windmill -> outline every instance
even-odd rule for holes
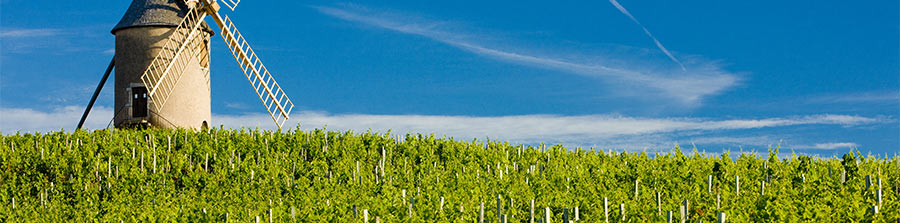
[[[147,127],[200,129],[208,127],[211,120],[210,98],[210,38],[214,33],[204,20],[208,15],[214,20],[224,41],[256,94],[279,129],[288,120],[293,104],[230,19],[219,14],[220,6],[216,0],[133,0],[126,13],[111,32],[116,36],[115,54],[93,95],[77,127],[81,128],[111,71],[115,67],[115,113],[112,121],[116,127],[142,126]],[[222,4],[233,11],[241,0],[223,0]]]

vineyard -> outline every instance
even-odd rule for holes
[[[900,222],[900,158],[865,156],[857,152],[830,158],[802,156],[776,157],[779,147],[771,148],[766,157],[751,153],[707,155],[692,148],[686,153],[677,147],[666,153],[627,153],[543,145],[525,146],[493,141],[467,141],[416,134],[330,132],[323,130],[302,131],[298,129],[285,132],[251,130],[213,129],[200,132],[181,130],[108,130],[0,135],[0,222],[365,222],[745,222]]]

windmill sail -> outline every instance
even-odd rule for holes
[[[246,77],[273,120],[280,130],[286,120],[289,119],[289,115],[294,105],[274,79],[244,38],[227,16],[224,19],[216,12],[210,14],[221,29],[221,36],[232,53]]]
[[[196,38],[202,32],[201,27],[203,19],[208,13],[204,10],[200,10],[193,8],[187,13],[182,21],[169,38],[164,46],[150,64],[141,77],[141,79],[147,89],[153,105],[158,112],[165,104],[181,76],[190,63],[196,56],[204,43],[201,38]]]
[[[233,11],[234,11],[235,8],[240,1],[241,0],[222,0],[221,2]]]

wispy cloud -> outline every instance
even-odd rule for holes
[[[826,95],[813,97],[807,101],[807,103],[814,104],[849,104],[872,103],[876,103],[895,104],[900,103],[900,91],[875,91],[873,92],[868,92],[848,93],[833,95]]]
[[[33,132],[37,131],[41,132],[65,130],[69,131],[74,130],[84,110],[84,106],[65,106],[49,111],[45,111],[28,108],[0,108],[0,130],[5,134],[12,134],[17,131],[28,132]],[[112,109],[108,107],[95,106],[89,116],[85,123],[85,128],[90,129],[97,129],[106,128],[113,114]]]
[[[225,102],[225,107],[235,109],[245,110],[249,108],[250,107],[245,104],[237,102]]]
[[[832,142],[824,143],[798,144],[798,141],[815,141],[822,140],[817,138],[799,139],[795,136],[785,135],[761,135],[757,136],[713,136],[691,139],[691,143],[706,145],[718,145],[725,146],[732,149],[738,148],[743,149],[748,146],[749,151],[757,149],[763,149],[778,146],[780,146],[782,152],[796,149],[801,150],[800,154],[808,154],[808,152],[818,150],[835,150],[845,148],[856,148],[860,146],[856,143],[850,142]]]
[[[37,29],[13,28],[5,28],[2,30],[0,30],[0,38],[20,38],[39,37],[56,36],[62,34],[61,30],[57,29],[47,29],[43,28]]]
[[[106,46],[99,46],[98,39],[105,38],[111,38],[113,35],[103,34],[108,32],[108,24],[101,26],[89,26],[58,28],[14,28],[0,27],[0,37],[3,41],[4,49],[0,56],[11,54],[22,54],[46,56],[47,53],[61,55],[59,54],[80,53],[103,53],[107,54],[108,44],[102,44]]]
[[[783,118],[718,120],[691,118],[644,118],[604,115],[563,116],[553,115],[531,115],[486,117],[456,116],[396,115],[344,114],[335,115],[322,112],[305,111],[294,115],[286,126],[296,125],[296,120],[300,120],[304,129],[319,128],[327,126],[329,129],[363,131],[370,130],[383,132],[389,130],[398,133],[410,132],[443,135],[466,139],[487,137],[521,143],[537,143],[541,142],[560,143],[571,145],[591,145],[640,147],[665,145],[676,142],[673,136],[683,134],[717,133],[729,131],[807,125],[837,125],[847,127],[887,122],[892,120],[867,117],[829,114]],[[214,115],[214,122],[230,127],[252,127],[271,128],[272,124],[269,116],[264,114],[246,114],[244,115]]]
[[[783,139],[765,135],[763,136],[704,136],[700,137],[692,138],[687,142],[698,144],[711,144],[722,145],[745,146],[765,146],[776,145],[780,143]]]
[[[802,149],[809,149],[828,150],[832,150],[846,148],[857,148],[861,146],[856,143],[850,142],[835,142],[833,143],[819,143],[811,145],[801,145],[795,146],[795,148]]]
[[[372,131],[383,132],[391,131],[396,134],[413,133],[433,134],[467,140],[488,138],[516,143],[535,144],[543,142],[573,146],[626,149],[631,151],[653,149],[669,149],[677,143],[683,146],[693,143],[708,145],[765,146],[779,143],[781,139],[769,136],[729,137],[721,134],[741,130],[759,130],[783,127],[811,125],[834,125],[848,127],[880,124],[895,121],[888,119],[857,116],[828,114],[805,116],[758,119],[735,119],[721,120],[697,118],[647,118],[610,115],[591,115],[571,116],[549,115],[485,116],[389,115],[353,114],[333,114],[311,111],[302,111],[294,114],[284,126],[289,130],[300,123],[303,130],[327,127],[327,129],[341,131],[352,130],[356,132]],[[6,134],[22,131],[28,132],[41,131],[73,130],[84,108],[80,106],[67,106],[47,111],[23,108],[0,108],[0,131]],[[253,128],[273,129],[274,125],[267,114],[256,113],[237,115],[213,114],[213,126],[223,125],[230,128],[248,127]],[[105,107],[95,107],[86,124],[87,129],[105,128],[113,114],[112,109]],[[797,146],[793,148],[834,149],[857,145],[846,143],[823,143]]]
[[[617,9],[631,19],[635,23],[641,27],[647,36],[651,38],[659,49],[667,55],[671,60],[679,65],[683,71],[686,71],[686,67],[671,53],[667,50],[657,38],[643,25],[625,8],[615,0],[609,0]]]
[[[653,67],[652,63],[637,61],[634,69],[623,66],[613,67],[614,62],[603,60],[580,61],[566,60],[551,56],[537,53],[521,53],[529,51],[523,47],[514,47],[514,49],[507,49],[479,41],[479,35],[465,32],[451,31],[450,22],[440,22],[391,12],[375,11],[360,7],[350,6],[341,8],[317,6],[313,7],[323,14],[343,20],[395,31],[402,33],[426,37],[485,57],[508,62],[554,70],[585,76],[605,79],[616,83],[617,90],[634,89],[656,89],[654,96],[672,98],[683,104],[696,105],[706,96],[717,94],[738,83],[739,79],[736,75],[722,69],[720,64],[699,59],[692,61],[690,72],[666,70],[653,70],[642,67]]]

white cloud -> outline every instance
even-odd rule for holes
[[[836,95],[828,95],[813,97],[807,101],[807,103],[816,104],[837,104],[842,103],[849,104],[872,103],[884,103],[895,104],[900,102],[900,92],[896,91],[875,91],[871,92],[866,92],[848,93]]]
[[[244,110],[249,109],[249,108],[250,107],[245,104],[237,102],[225,102],[225,107],[229,108],[236,109]]]
[[[854,116],[829,114],[783,118],[718,120],[693,118],[645,118],[603,115],[564,116],[554,115],[529,115],[484,117],[462,116],[394,115],[338,114],[306,111],[293,114],[291,120],[284,125],[286,129],[293,128],[300,121],[304,130],[326,127],[338,131],[352,130],[358,132],[370,130],[380,132],[391,131],[396,134],[415,133],[432,134],[460,139],[488,138],[519,143],[559,143],[571,146],[593,146],[631,149],[654,148],[669,148],[676,143],[675,136],[685,134],[714,134],[732,130],[741,130],[806,125],[838,125],[846,127],[880,123],[892,120]],[[214,115],[213,122],[229,127],[249,127],[274,128],[271,119],[267,114],[246,114],[242,115]]]
[[[811,145],[802,145],[794,146],[795,148],[802,149],[809,149],[828,150],[832,150],[844,148],[857,148],[861,146],[856,143],[850,142],[833,142],[831,143],[819,143]]]
[[[616,84],[617,90],[634,89],[655,89],[657,97],[673,98],[682,104],[693,105],[700,103],[703,97],[719,93],[738,83],[739,79],[736,75],[722,69],[721,64],[702,60],[697,57],[691,57],[689,73],[679,69],[657,70],[649,70],[645,67],[655,67],[654,63],[647,61],[635,61],[632,69],[625,66],[614,67],[610,64],[617,64],[609,60],[595,59],[586,62],[561,59],[553,56],[536,53],[521,53],[529,50],[524,47],[519,47],[514,50],[509,50],[487,44],[479,40],[488,38],[463,32],[451,32],[447,22],[437,22],[396,13],[378,12],[359,7],[348,6],[344,8],[322,7],[313,7],[323,14],[340,19],[404,33],[426,37],[483,56],[503,61],[565,72],[578,75],[600,78],[620,83],[624,82],[627,85]]]
[[[0,31],[0,38],[18,38],[39,37],[56,36],[62,33],[57,29],[26,29],[10,28],[6,28]]]
[[[340,114],[329,114],[324,112],[302,111],[293,114],[292,119],[285,123],[284,129],[294,129],[300,121],[304,130],[326,127],[330,130],[362,132],[368,131],[383,132],[391,131],[395,134],[415,133],[432,134],[466,140],[487,138],[515,143],[534,144],[540,143],[561,144],[571,147],[589,147],[622,149],[632,151],[655,151],[671,149],[676,143],[687,148],[693,143],[701,144],[759,146],[778,144],[781,139],[768,136],[730,137],[716,135],[730,131],[808,125],[836,125],[847,127],[893,122],[893,120],[855,116],[829,114],[780,118],[719,120],[695,118],[646,118],[609,115],[583,115],[579,116],[537,115],[495,116],[487,117],[465,116]],[[21,108],[0,108],[0,130],[5,134],[14,134],[17,130],[22,132],[73,130],[83,111],[82,106],[67,106],[49,111]],[[274,125],[269,115],[260,113],[249,113],[240,115],[227,115],[213,114],[213,126],[223,125],[228,128],[253,127],[273,129]],[[89,129],[105,128],[113,115],[112,108],[95,106],[85,125]],[[794,146],[790,148],[824,150],[859,146],[854,143],[841,142]],[[689,140],[677,140],[682,136],[688,136]]]
[[[84,111],[84,106],[65,106],[48,112],[27,108],[0,108],[0,130],[5,134],[13,134],[17,131],[28,132],[39,132],[58,131],[62,129],[69,131],[74,130]],[[89,115],[85,123],[84,127],[88,129],[99,129],[106,128],[113,115],[112,109],[108,107],[101,107],[95,106]]]
[[[758,146],[765,147],[778,145],[783,139],[770,136],[702,136],[704,137],[691,138],[689,142],[697,144],[705,144],[728,145],[751,146]]]

